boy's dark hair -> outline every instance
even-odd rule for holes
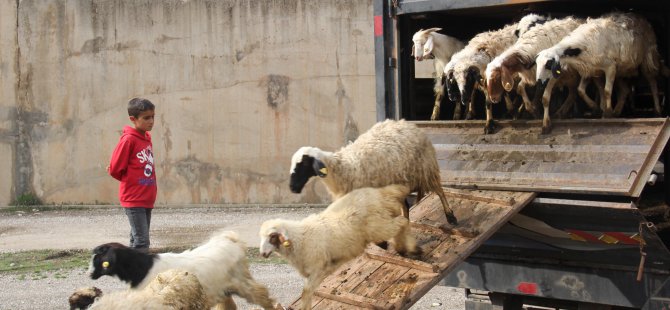
[[[141,98],[134,98],[128,101],[128,114],[129,116],[138,117],[140,113],[146,111],[155,109],[155,107],[153,103],[147,99]]]

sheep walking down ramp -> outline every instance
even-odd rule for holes
[[[434,192],[440,199],[448,222],[453,225],[457,224],[457,220],[444,195],[441,183],[440,172],[433,145],[423,131],[414,124],[403,120],[387,120],[376,124],[352,143],[335,152],[327,152],[315,147],[301,147],[292,157],[290,173],[290,188],[293,193],[300,193],[309,179],[317,175],[327,188],[334,200],[356,189],[366,187],[381,187],[392,184],[400,184],[408,186],[410,190],[418,192],[417,201],[421,200],[428,192]]]
[[[415,240],[409,233],[409,220],[402,216],[405,198],[410,191],[403,185],[390,185],[380,188],[364,188],[356,189],[337,199],[319,214],[314,214],[300,221],[278,219],[268,220],[262,224],[259,232],[260,240],[260,253],[267,258],[271,253],[276,252],[285,258],[306,279],[302,295],[303,301],[302,310],[310,309],[312,296],[322,281],[339,267],[363,253],[368,244],[389,241],[400,255],[414,255],[418,253]]]

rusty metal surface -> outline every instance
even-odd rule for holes
[[[670,135],[670,129],[666,118],[649,119],[626,119],[594,120],[590,119],[554,121],[554,128],[550,134],[543,135],[540,131],[541,121],[499,121],[496,133],[491,135],[483,135],[484,121],[458,121],[414,122],[424,130],[435,146],[440,167],[443,185],[451,187],[542,192],[555,192],[618,195],[639,197]]]

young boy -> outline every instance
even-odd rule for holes
[[[141,98],[133,98],[128,103],[128,110],[129,118],[135,127],[125,126],[121,137],[113,153],[107,170],[111,176],[120,181],[119,194],[120,203],[126,213],[131,227],[130,240],[130,247],[147,252],[150,245],[150,227],[151,213],[156,198],[157,188],[151,137],[149,132],[153,128],[154,122],[155,107],[149,100]]]

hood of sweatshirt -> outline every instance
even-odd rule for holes
[[[141,139],[151,142],[151,137],[150,132],[146,131],[144,135],[142,134],[134,128],[130,126],[125,126],[123,129],[123,134],[121,135],[132,135]]]

